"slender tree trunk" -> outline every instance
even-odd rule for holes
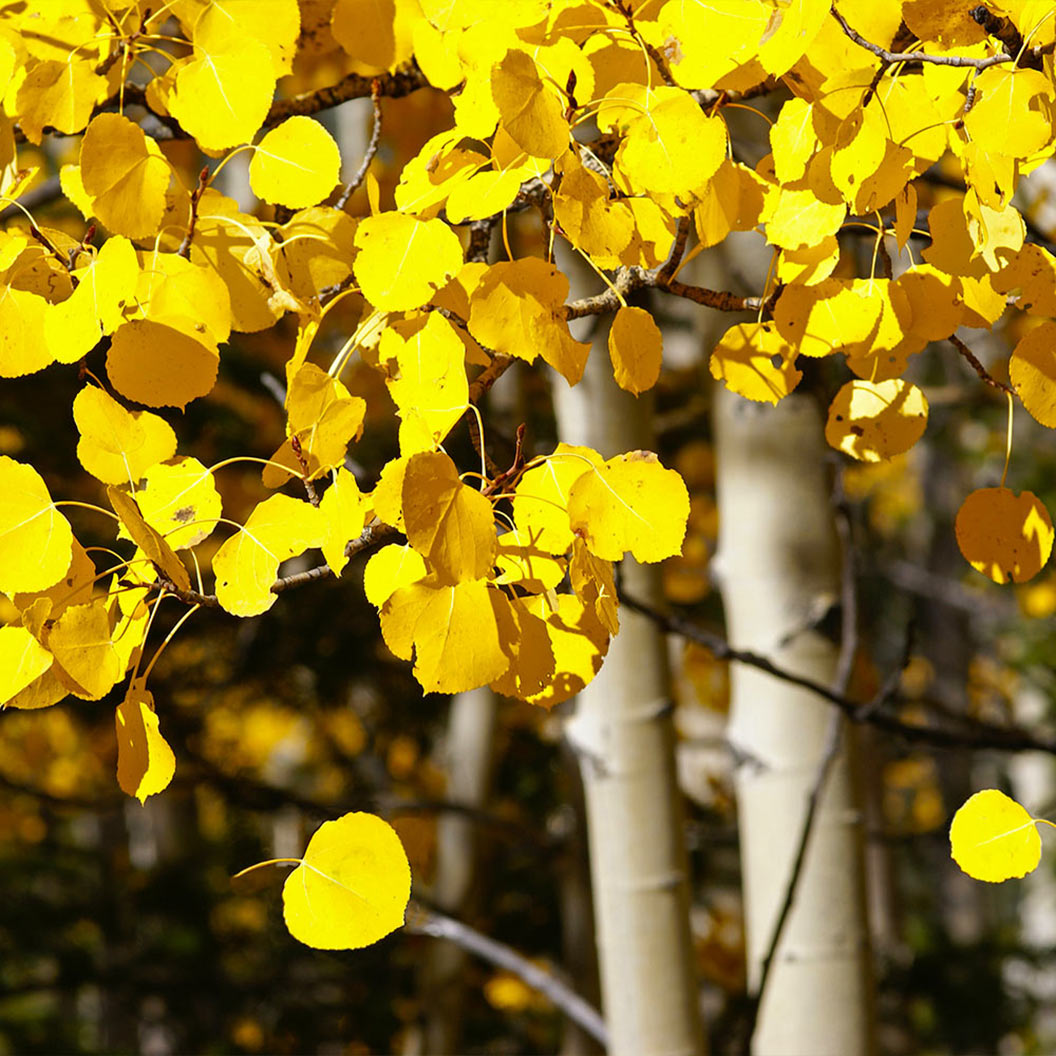
[[[763,653],[782,666],[825,683],[833,680],[837,647],[813,626],[840,594],[840,556],[833,520],[820,413],[813,399],[793,394],[775,407],[757,405],[722,390],[715,393],[716,461],[720,532],[716,569],[721,581],[729,637],[733,645]],[[760,1056],[853,1056],[873,1051],[870,955],[866,922],[861,813],[848,750],[844,746],[831,769],[821,797],[797,892],[763,997],[752,1050]],[[762,966],[786,892],[809,794],[816,780],[832,708],[812,695],[741,665],[731,672],[730,739],[742,759],[736,773],[750,986],[758,987]]]
[[[612,1056],[672,1055],[701,1053],[703,1045],[689,925],[689,890],[681,808],[676,786],[669,680],[663,638],[648,620],[622,609],[621,628],[596,679],[577,697],[576,712],[566,728],[569,740],[579,754],[585,789],[594,907],[604,1011],[610,1031]],[[597,337],[584,380],[572,390],[555,380],[555,403],[562,440],[592,446],[607,457],[624,450],[649,447],[649,397],[634,398],[615,387],[603,332]],[[627,558],[622,565],[624,587],[637,597],[652,601],[658,595],[656,569],[639,566]]]

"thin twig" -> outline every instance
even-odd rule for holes
[[[191,245],[196,226],[199,204],[202,197],[207,187],[210,176],[210,169],[206,166],[200,170],[197,184],[191,195],[190,208],[190,214],[186,233],[177,251],[177,255],[189,259]]]
[[[609,1043],[607,1027],[599,1012],[561,980],[537,966],[510,947],[491,938],[463,923],[412,900],[407,909],[406,929],[411,933],[445,939],[518,977],[524,983],[545,996],[572,1021],[606,1049]]]
[[[372,80],[371,89],[371,96],[373,107],[373,123],[371,137],[361,164],[334,204],[334,209],[343,210],[352,194],[360,187],[378,150],[382,129],[382,113],[380,103],[380,79],[376,77]]]
[[[972,367],[981,379],[988,385],[1005,393],[1014,395],[1013,390],[1007,385],[993,378],[967,345],[955,335],[951,335],[948,339],[961,355]]]

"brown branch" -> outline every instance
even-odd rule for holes
[[[893,52],[872,43],[856,32],[833,6],[831,13],[851,41],[880,58],[885,64],[895,64],[903,62],[921,62],[954,67],[969,67],[981,70],[1000,64],[1014,61],[1014,56],[1004,53],[1000,53],[984,58],[976,58],[965,56],[933,55],[920,52]]]
[[[951,335],[948,340],[961,355],[972,367],[984,383],[1007,394],[1014,394],[1013,390],[1007,385],[993,378],[967,345],[955,335]]]
[[[671,280],[664,284],[657,283],[658,288],[664,289],[673,294],[717,310],[730,312],[757,311],[768,303],[763,298],[754,296],[744,297],[725,291],[715,291],[702,287],[688,285],[676,280]]]
[[[427,908],[413,899],[407,909],[406,928],[410,933],[445,939],[514,975],[531,988],[546,996],[554,1005],[604,1048],[608,1048],[608,1031],[602,1016],[568,985],[556,976],[542,969],[511,948],[446,915]]]
[[[371,84],[371,96],[373,107],[373,120],[372,133],[363,159],[359,167],[334,204],[334,209],[343,210],[349,199],[362,183],[377,152],[379,146],[382,129],[382,113],[380,103],[380,78],[374,77]]]
[[[199,203],[208,185],[210,174],[210,169],[206,166],[200,170],[197,185],[191,195],[190,214],[186,233],[177,251],[177,255],[189,259],[191,245],[197,222]]]

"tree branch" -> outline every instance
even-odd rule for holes
[[[382,113],[380,105],[380,78],[373,78],[371,86],[371,96],[373,107],[373,120],[372,133],[363,159],[359,167],[334,204],[334,209],[343,210],[349,199],[362,183],[371,163],[377,152],[382,130]]]
[[[948,340],[961,355],[972,367],[984,383],[1007,394],[1014,394],[1012,389],[1007,385],[993,378],[967,345],[955,335],[951,335]]]

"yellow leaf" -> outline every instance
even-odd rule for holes
[[[555,658],[548,627],[540,617],[529,610],[523,598],[508,598],[504,593],[492,591],[491,596],[498,622],[502,647],[509,657],[509,667],[503,675],[491,683],[490,687],[499,694],[527,701],[537,694],[543,693],[552,682],[555,674]]]
[[[107,356],[107,375],[116,390],[130,400],[150,406],[174,406],[182,409],[190,402],[210,392],[215,384],[219,365],[219,355],[216,343],[203,324],[181,317],[169,317],[166,322],[149,319],[133,320],[124,324],[114,333]]]
[[[951,335],[961,323],[962,315],[960,295],[961,285],[958,279],[949,275],[929,264],[924,264],[907,270],[894,282],[905,294],[909,303],[913,332],[926,341],[941,340]]]
[[[694,223],[701,243],[706,247],[718,244],[732,231],[750,230],[766,219],[766,192],[770,185],[752,170],[741,164],[726,159],[699,197],[699,203],[694,212]]]
[[[950,830],[951,855],[961,869],[975,879],[995,883],[1024,876],[1033,871],[1040,862],[1042,845],[1035,821],[1021,805],[995,788],[974,793],[955,814]]]
[[[573,543],[574,537],[569,521],[568,510],[569,495],[572,487],[590,468],[603,464],[600,455],[590,448],[568,445],[562,442],[539,465],[529,469],[522,475],[514,489],[512,504],[514,517],[518,530],[526,536],[529,544],[551,554],[564,554]]]
[[[1008,293],[1017,289],[1021,292],[1015,306],[1030,314],[1052,317],[1056,315],[1056,258],[1041,246],[1029,242],[991,278],[994,289],[1000,293]]]
[[[491,502],[476,489],[463,483],[452,460],[443,451],[414,454],[408,461],[402,488],[402,509],[408,542],[425,558],[427,565],[438,577],[437,582],[443,584],[482,579],[488,575],[494,562],[497,543]]]
[[[470,220],[481,219],[504,212],[514,201],[521,186],[522,176],[518,170],[480,172],[458,182],[452,189],[447,201],[446,216],[450,223],[459,224]]]
[[[20,125],[30,142],[40,145],[44,127],[51,127],[68,134],[79,132],[85,127],[96,103],[105,98],[107,91],[107,80],[95,72],[96,61],[85,58],[75,58],[71,55],[62,61],[48,60],[37,62],[27,74],[18,89],[15,107],[20,119]]]
[[[398,409],[401,420],[399,437],[401,455],[433,450],[468,409],[468,383],[465,367],[465,348],[451,324],[438,313],[430,313],[426,319],[414,319],[387,329],[382,336],[380,346],[381,359],[395,360],[400,376],[387,380],[389,392]]]
[[[1038,573],[1048,560],[1052,549],[1054,534],[1051,519],[1044,505],[1033,493],[1026,491],[1018,495],[1003,486],[973,490],[959,509],[955,523],[955,533],[962,554],[972,567],[997,583],[1024,582]]]
[[[536,62],[522,50],[511,48],[491,70],[491,90],[503,127],[516,144],[530,156],[553,158],[563,153],[568,146],[569,128],[564,116],[564,99],[554,87],[540,78]]]
[[[827,236],[815,246],[793,250],[785,249],[780,252],[776,271],[777,279],[784,285],[792,285],[815,286],[830,276],[839,262],[840,248],[839,243],[835,236]]]
[[[608,335],[608,348],[614,371],[615,380],[620,387],[636,395],[651,388],[658,380],[662,363],[662,339],[660,330],[649,312],[641,308],[624,306],[615,315]]]
[[[862,354],[872,347],[874,335],[889,295],[887,280],[855,280],[827,279],[813,286],[791,286],[783,290],[774,309],[774,322],[780,335],[802,355],[821,357],[840,351]]]
[[[493,602],[494,593],[484,580],[468,580],[449,585],[438,584],[430,578],[396,590],[379,611],[382,633],[388,648],[398,657],[409,661],[414,656],[413,674],[425,692],[457,693],[490,683],[505,673],[511,661],[503,649],[495,608],[500,602]]]
[[[619,631],[618,600],[612,563],[595,558],[581,538],[574,540],[572,555],[569,564],[569,578],[573,591],[588,608],[592,610],[608,634],[615,636]]]
[[[423,17],[415,0],[337,0],[333,8],[330,27],[335,39],[354,60],[362,73],[379,73],[393,70],[411,57],[413,50],[413,32],[416,25]]]
[[[281,487],[292,475],[302,477],[301,459],[305,462],[307,479],[313,479],[343,463],[348,443],[361,435],[366,403],[362,398],[351,396],[345,386],[313,363],[305,362],[300,367],[289,385],[286,402],[288,416],[287,431],[290,438],[271,456],[271,461],[282,465],[285,470],[273,465],[265,466],[262,475],[264,486],[271,488]],[[301,449],[299,459],[293,445],[295,438]]]
[[[576,595],[556,595],[557,606],[552,607],[545,595],[527,599],[525,605],[529,611],[544,621],[553,653],[555,669],[554,674],[545,688],[528,698],[529,703],[549,709],[573,696],[589,684],[600,669],[609,644],[609,636],[593,612]]]
[[[1016,345],[1009,363],[1009,376],[1012,384],[1027,410],[1039,423],[1049,428],[1056,428],[1056,323],[1047,321],[1027,333]]]
[[[147,318],[171,325],[195,335],[198,340],[218,344],[227,340],[231,330],[232,308],[227,288],[219,275],[206,265],[192,263],[174,253],[153,253],[143,255],[143,267],[136,293],[140,307]]]
[[[240,531],[225,541],[214,555],[212,565],[216,581],[217,599],[223,608],[234,615],[245,617],[257,615],[268,610],[278,598],[270,589],[278,574],[279,565],[284,561],[322,543],[326,530],[324,518],[319,509],[305,502],[278,493],[258,504]]]
[[[343,283],[352,274],[352,262],[355,255],[354,238],[357,222],[342,211],[322,205],[298,211],[281,229],[282,242],[277,247],[276,269],[283,285],[304,302],[318,299],[323,289]]]
[[[531,594],[537,594],[556,588],[565,576],[565,563],[532,542],[529,532],[523,529],[515,529],[498,536],[495,563],[499,573],[495,580],[499,585],[514,584]]]
[[[1053,139],[1053,88],[1051,80],[1038,70],[1014,68],[1009,64],[989,68],[980,72],[973,82],[975,102],[964,116],[964,127],[973,140],[979,141],[987,151],[1025,157],[1044,149]]]
[[[166,206],[166,193],[170,180],[170,165],[152,138],[148,137],[133,121],[118,114],[100,114],[93,119],[82,140],[80,156],[80,178],[85,193],[91,197],[93,214],[114,233],[134,238],[150,237],[156,233]]]
[[[0,627],[0,708],[8,706],[10,701],[48,671],[53,664],[53,656],[37,640],[30,631],[23,627],[11,625]]]
[[[250,185],[257,196],[267,202],[293,208],[300,208],[315,205],[329,195],[338,181],[341,160],[337,143],[321,124],[306,116],[293,116],[267,133],[255,148],[249,168]]]
[[[774,322],[750,324],[738,324],[728,329],[712,353],[709,368],[713,377],[724,381],[730,390],[748,399],[775,404],[795,389],[803,374],[795,368],[796,351],[781,337]]]
[[[187,570],[163,536],[144,519],[135,499],[110,485],[106,490],[109,500],[123,527],[131,539],[169,581],[182,590],[190,590],[190,580]]]
[[[45,590],[12,594],[11,599],[16,608],[24,615],[39,599],[46,598],[49,602],[47,618],[54,619],[72,604],[84,604],[91,600],[97,572],[94,563],[78,540],[74,537],[69,565],[64,575]]]
[[[0,456],[0,591],[9,595],[19,592],[33,592],[47,589],[60,580],[71,564],[73,534],[68,521],[56,508],[44,482],[35,469],[5,456]]]
[[[42,340],[48,303],[44,298],[36,293],[4,285],[0,287],[0,377],[18,377],[39,371],[54,361],[54,355],[49,345]]]
[[[143,517],[166,541],[175,551],[196,546],[212,532],[221,513],[221,500],[212,475],[198,460],[190,457],[183,457],[168,463],[155,465],[146,471],[145,484],[135,496]]]
[[[408,586],[426,577],[427,571],[423,557],[409,545],[389,544],[370,557],[364,569],[364,593],[370,603],[379,608],[401,587]]]
[[[363,219],[356,229],[355,244],[359,252],[353,265],[354,273],[364,296],[374,307],[384,311],[404,311],[420,307],[462,267],[463,253],[458,237],[443,221],[436,219],[423,222],[400,213],[386,212]]]
[[[177,445],[176,434],[164,419],[145,411],[129,411],[101,389],[87,385],[75,398],[73,404],[74,420],[81,435],[77,448],[77,456],[85,470],[106,484],[136,484],[149,468],[174,456]]]
[[[354,949],[370,945],[402,926],[411,888],[411,875],[408,860],[395,830],[383,820],[367,813],[349,813],[334,821],[325,822],[312,836],[300,865],[287,877],[283,889],[284,919],[292,937],[317,949]]]
[[[796,249],[815,245],[838,231],[846,215],[846,205],[841,201],[837,202],[827,201],[817,195],[816,187],[779,187],[774,190],[766,224],[767,240],[773,245],[788,249]]]
[[[847,201],[853,204],[863,182],[877,171],[884,159],[888,142],[886,118],[878,107],[858,108],[843,121],[837,133],[830,159],[830,172],[832,180]]]
[[[573,484],[569,493],[568,512],[572,531],[581,537],[594,555],[605,560],[619,561],[628,550],[639,562],[656,562],[680,553],[689,513],[689,498],[686,486],[677,472],[663,467],[654,453],[637,451],[614,457],[600,466],[590,468]]]
[[[247,34],[266,45],[271,53],[275,75],[280,76],[291,73],[301,24],[301,17],[297,0],[180,0],[174,6],[177,16],[190,32],[203,31],[211,36],[233,27],[243,34]]]
[[[795,96],[785,102],[776,122],[771,126],[769,137],[772,150],[775,173],[780,183],[791,183],[805,176],[807,163],[820,145],[813,121],[813,104]]]
[[[75,683],[71,687],[75,695],[89,699],[102,699],[123,676],[125,670],[113,641],[113,624],[104,599],[92,603],[72,606],[65,610],[52,627],[47,639],[47,645],[64,673]]]
[[[363,531],[367,509],[367,504],[359,488],[354,475],[342,466],[336,472],[332,483],[321,500],[320,509],[325,520],[325,536],[320,546],[325,560],[335,575],[339,575],[349,559],[344,551],[348,542],[358,537]]]
[[[863,462],[883,461],[909,450],[923,434],[927,423],[928,405],[923,392],[918,387],[898,378],[875,383],[861,380],[847,382],[831,401],[825,431],[826,439],[831,446]]]
[[[175,755],[161,733],[152,695],[145,687],[145,679],[137,678],[131,682],[124,699],[116,708],[115,721],[118,746],[117,774],[119,786],[127,795],[137,797],[142,804],[148,796],[161,792],[169,785],[175,773]]]
[[[218,152],[250,141],[265,120],[274,92],[276,78],[269,48],[256,39],[238,31],[238,27],[219,23],[200,24],[194,34],[194,52],[192,61],[181,67],[176,75],[174,92],[168,101],[171,114],[204,150]]]

